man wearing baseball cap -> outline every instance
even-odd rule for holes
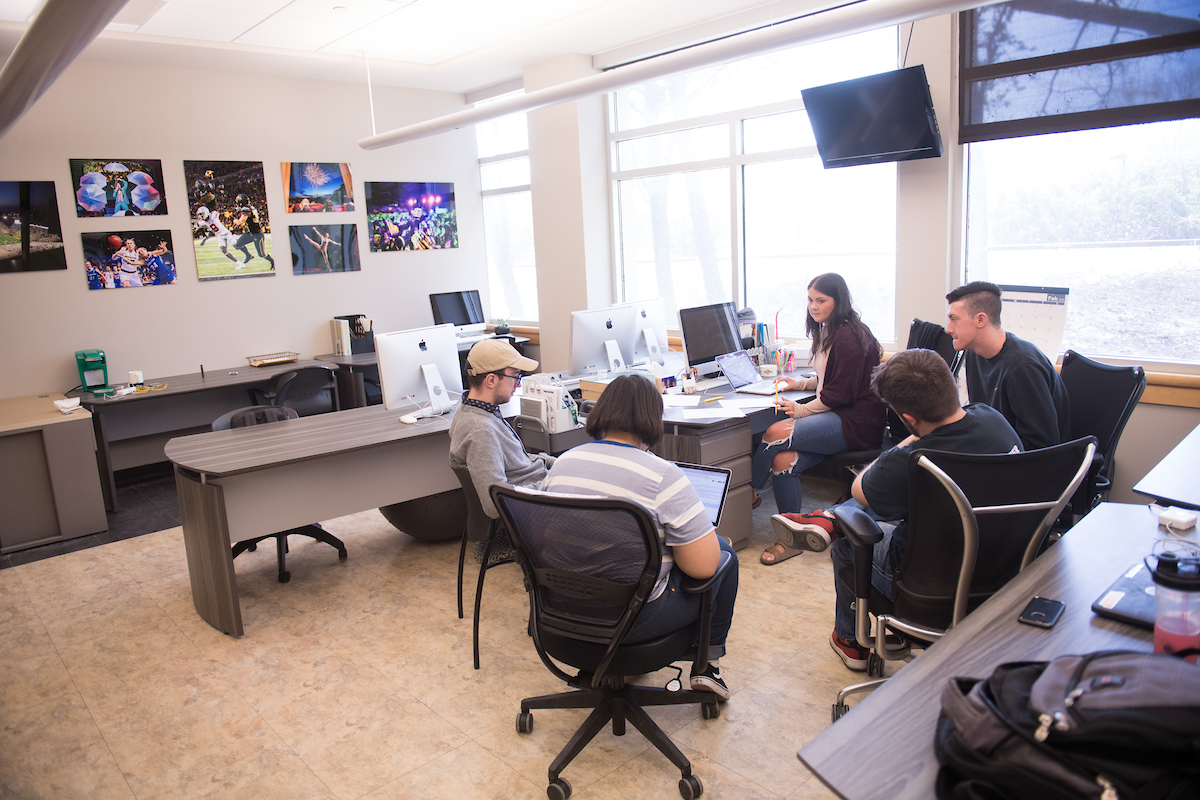
[[[493,484],[504,483],[539,488],[555,458],[546,454],[528,455],[517,432],[502,418],[499,406],[511,399],[524,373],[537,369],[538,362],[523,356],[505,339],[484,339],[474,345],[467,357],[468,393],[455,413],[450,426],[450,465],[454,468],[467,467],[485,513],[495,519],[499,515],[490,498],[489,489]]]

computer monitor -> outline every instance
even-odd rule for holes
[[[478,290],[461,291],[429,294],[435,326],[448,323],[456,326],[456,333],[463,334],[482,332],[487,328]]]
[[[665,363],[665,354],[668,349],[665,304],[661,297],[647,300],[634,301],[624,304],[632,307],[634,311],[635,337],[631,353],[627,353],[631,364],[642,364],[653,362],[661,365]]]
[[[573,376],[589,375],[600,371],[616,371],[626,369],[626,355],[632,353],[634,348],[634,338],[638,331],[635,324],[635,311],[631,305],[619,305],[601,309],[572,312],[569,364],[569,373]]]
[[[374,336],[384,404],[386,409],[395,410],[409,404],[430,405],[420,416],[432,416],[444,413],[452,409],[463,390],[454,324],[444,324],[436,326],[378,334]]]
[[[716,374],[719,370],[715,357],[742,349],[736,310],[732,302],[716,304],[680,310],[680,323],[688,365],[697,369],[702,376]]]

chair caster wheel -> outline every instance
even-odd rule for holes
[[[249,552],[255,552],[257,549],[257,543],[252,543],[245,549]]]
[[[848,712],[848,706],[844,703],[835,703],[832,707],[832,722],[836,722]]]
[[[703,785],[699,778],[693,775],[688,775],[680,779],[678,786],[681,797],[685,800],[692,800],[699,797],[703,794]]]
[[[563,778],[557,778],[548,785],[547,792],[548,800],[566,800],[571,796],[572,788],[568,780]]]
[[[290,571],[285,571],[278,574],[278,581],[281,583],[286,583],[290,581]]]
[[[338,550],[338,556],[339,560],[346,560],[348,556],[348,552],[345,548]]]
[[[883,676],[884,670],[884,662],[882,658],[872,651],[868,658],[867,671],[868,677],[874,678]]]
[[[516,729],[518,733],[531,733],[533,729],[533,715],[529,712],[522,712],[518,714],[516,721]]]
[[[711,703],[705,703],[701,705],[702,718],[707,720],[710,719],[714,719],[720,716],[720,707],[718,703],[715,702]]]

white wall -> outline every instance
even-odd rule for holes
[[[371,132],[365,85],[76,61],[0,143],[0,180],[54,180],[63,224],[68,270],[0,275],[0,314],[7,337],[0,373],[0,398],[68,390],[79,383],[73,352],[94,347],[107,352],[110,380],[122,383],[128,370],[142,370],[148,379],[245,364],[249,355],[294,349],[304,358],[332,351],[328,320],[336,315],[366,313],[378,332],[432,324],[429,292],[488,287],[474,128],[370,153],[355,146],[356,139]],[[199,282],[195,267],[182,162],[186,159],[263,161],[278,273],[273,277]],[[455,250],[370,254],[362,189],[364,181],[452,182],[455,186],[461,245]],[[168,215],[137,218],[79,219],[75,217],[69,158],[152,158],[162,160]],[[112,291],[88,291],[79,234],[109,228],[170,229],[176,250],[179,284]],[[280,161],[350,162],[359,210],[348,214],[286,215]],[[287,230],[288,224],[358,223],[362,271],[355,273],[299,276],[291,274]],[[375,88],[376,124],[382,131],[463,108],[461,95]]]

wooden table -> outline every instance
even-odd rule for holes
[[[1148,473],[1133,487],[1135,492],[1153,497],[1161,503],[1193,509],[1200,509],[1200,426],[1197,426]]]
[[[235,542],[376,507],[424,497],[460,488],[449,466],[449,417],[426,418],[413,425],[398,423],[401,413],[374,406],[251,427],[173,438],[164,451],[174,464],[194,604],[201,617],[218,629],[235,636],[243,632],[231,547]]]
[[[1021,574],[941,639],[851,709],[848,714],[799,751],[799,758],[828,786],[842,798],[899,800],[932,798],[938,765],[933,750],[934,727],[940,710],[940,696],[950,677],[984,678],[1002,663],[1026,660],[1048,660],[1058,656],[1110,649],[1152,650],[1152,632],[1094,615],[1089,607],[1125,569],[1152,551],[1156,536],[1164,535],[1155,515],[1144,506],[1106,503],[1097,507]],[[1053,629],[1045,630],[1017,623],[1017,616],[1034,594],[1066,602],[1064,615]],[[864,679],[847,671],[847,684]]]
[[[110,398],[97,396],[89,392],[72,392],[92,414],[98,465],[105,506],[111,512],[117,511],[114,471],[164,461],[163,446],[171,437],[208,429],[216,418],[229,411],[251,405],[247,389],[258,386],[264,388],[275,376],[306,366],[330,366],[316,361],[296,361],[257,368],[249,366],[205,370],[204,374],[198,373],[146,379],[147,386],[166,384],[165,389]]]

